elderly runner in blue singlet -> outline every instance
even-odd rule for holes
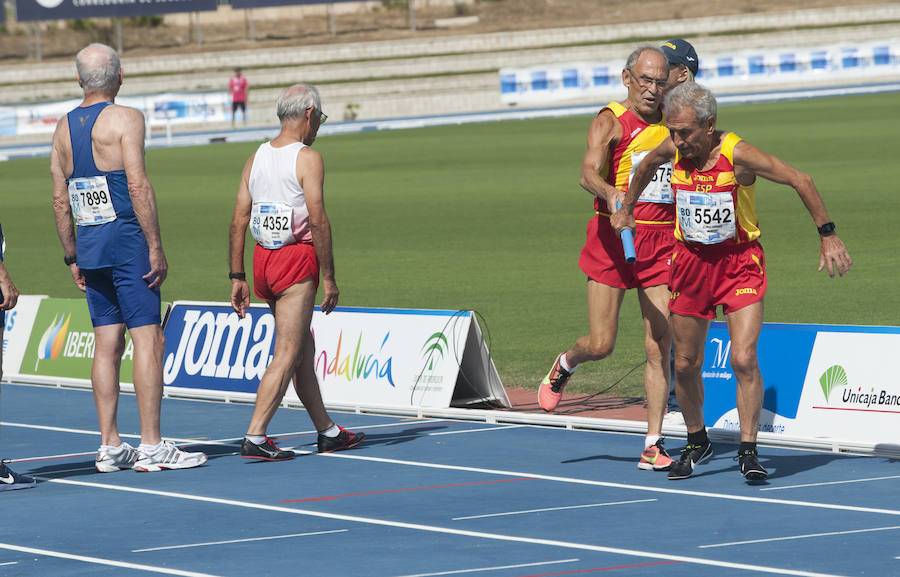
[[[59,121],[53,139],[51,157],[54,209],[57,231],[64,250],[64,259],[78,288],[85,291],[96,338],[91,377],[101,434],[101,444],[94,464],[100,473],[130,468],[141,472],[194,467],[207,462],[204,453],[187,453],[160,438],[160,413],[164,343],[162,332],[160,287],[167,275],[167,262],[161,243],[154,191],[147,177],[144,164],[144,116],[139,110],[113,104],[123,79],[117,53],[108,46],[93,43],[79,52],[76,61],[79,84],[85,93],[82,103]],[[134,343],[134,384],[141,424],[141,445],[135,449],[120,439],[116,419],[119,389],[119,368],[124,351],[126,327]]]

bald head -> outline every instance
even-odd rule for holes
[[[76,60],[76,66],[79,79],[85,94],[98,93],[115,96],[120,85],[120,60],[115,50],[108,46],[101,44],[95,43],[89,45],[77,53]]]
[[[648,45],[643,45],[634,50],[627,59],[625,69],[634,71],[639,62],[654,67],[665,66],[668,71],[668,61],[663,51],[656,46]]]
[[[321,104],[319,94],[315,87],[305,84],[296,84],[283,90],[277,101],[276,108],[277,116],[282,123],[288,120],[296,120],[303,116],[307,109],[312,108],[321,111]]]

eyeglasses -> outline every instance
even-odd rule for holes
[[[659,90],[665,90],[668,86],[668,79],[656,79],[645,76],[637,77],[629,67],[628,71],[631,76],[637,81],[639,86],[643,89],[649,89],[655,85]]]
[[[323,112],[319,109],[319,115],[320,117],[319,124],[323,124],[327,121],[328,115]],[[310,107],[306,109],[309,110],[314,108],[316,107]]]

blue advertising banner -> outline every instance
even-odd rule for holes
[[[759,432],[785,437],[872,444],[878,447],[900,447],[900,366],[900,327],[881,326],[815,325],[764,323],[758,345],[758,359],[764,387],[763,407],[760,417]],[[712,322],[707,336],[702,372],[705,393],[704,420],[707,427],[738,432],[740,425],[736,404],[736,379],[730,363],[731,342],[725,322]]]
[[[32,21],[110,17],[129,17],[153,14],[184,12],[215,11],[218,5],[218,0],[16,0],[16,16],[18,21]]]
[[[356,1],[359,0],[232,0],[231,4],[233,9],[246,9],[268,7],[281,7],[293,5],[301,5],[328,4],[337,2]]]

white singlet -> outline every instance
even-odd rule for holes
[[[251,233],[260,245],[266,248],[276,248],[297,242],[312,243],[312,238],[304,193],[297,179],[296,170],[297,156],[306,145],[298,142],[277,149],[267,142],[259,147],[254,158],[249,180],[249,190],[253,204],[250,227]]]

